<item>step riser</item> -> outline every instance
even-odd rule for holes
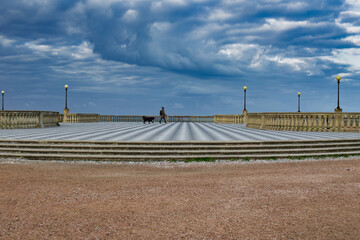
[[[325,154],[329,152],[359,151],[360,151],[360,147],[356,148],[352,147],[350,148],[314,149],[293,149],[281,150],[277,149],[273,150],[256,150],[252,151],[248,150],[233,151],[218,151],[214,150],[210,151],[201,151],[203,150],[195,151],[96,151],[98,152],[90,151],[73,151],[59,150],[59,151],[51,149],[52,150],[45,150],[41,151],[33,150],[12,149],[2,150],[0,148],[0,153],[9,153],[32,154],[52,154],[83,155],[93,156],[102,155],[116,156],[127,155],[189,155],[198,155],[200,156],[212,154],[213,155],[250,155],[273,154],[284,154],[307,153],[321,153]]]
[[[269,149],[302,149],[306,148],[310,149],[315,148],[333,148],[356,147],[360,147],[360,143],[351,144],[350,142],[346,144],[331,144],[327,145],[323,144],[305,145],[275,145],[253,146],[230,146],[226,145],[222,146],[221,145],[213,146],[120,146],[122,147],[114,146],[73,146],[51,145],[25,145],[27,144],[17,145],[12,144],[6,145],[0,145],[0,151],[5,148],[10,149],[24,149],[22,148],[31,149],[52,149],[75,150],[105,150],[110,151],[133,150],[146,150],[150,151],[152,150],[156,151],[163,150],[246,150]]]

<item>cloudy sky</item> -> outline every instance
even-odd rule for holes
[[[243,106],[243,86],[247,86],[247,109],[251,112],[297,111],[297,92],[301,91],[302,111],[333,111],[337,104],[337,75],[342,76],[340,105],[346,112],[360,112],[360,0],[221,0],[60,0],[0,0],[0,89],[5,91],[5,107],[10,110],[43,110],[62,111],[64,107],[64,85],[69,84],[68,106],[71,112],[129,115],[156,115],[163,105],[168,115],[204,115],[241,113]]]

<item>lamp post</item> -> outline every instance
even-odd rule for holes
[[[245,86],[243,87],[244,91],[244,110],[242,111],[246,111],[246,91],[247,87]]]
[[[299,91],[298,93],[298,112],[300,112],[300,97],[301,93]]]
[[[338,88],[337,103],[337,109],[336,107],[335,112],[342,112],[342,110],[339,105],[339,101],[340,89],[339,91],[340,87],[340,82],[341,78],[342,77],[338,76],[336,78],[338,84]]]
[[[67,95],[68,85],[65,85],[65,109],[69,109],[67,107]]]
[[[0,92],[2,93],[2,110],[4,110],[4,95],[5,91]]]

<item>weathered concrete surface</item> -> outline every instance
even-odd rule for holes
[[[0,239],[360,239],[360,207],[359,203],[360,191],[360,159],[344,160],[262,163],[243,164],[239,163],[175,164],[79,164],[43,162],[16,162],[0,163]]]

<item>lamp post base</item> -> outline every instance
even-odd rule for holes
[[[342,111],[342,109],[340,108],[336,108],[334,109],[335,113],[341,113]]]
[[[68,120],[69,109],[67,108],[64,109],[63,122],[67,122]]]

